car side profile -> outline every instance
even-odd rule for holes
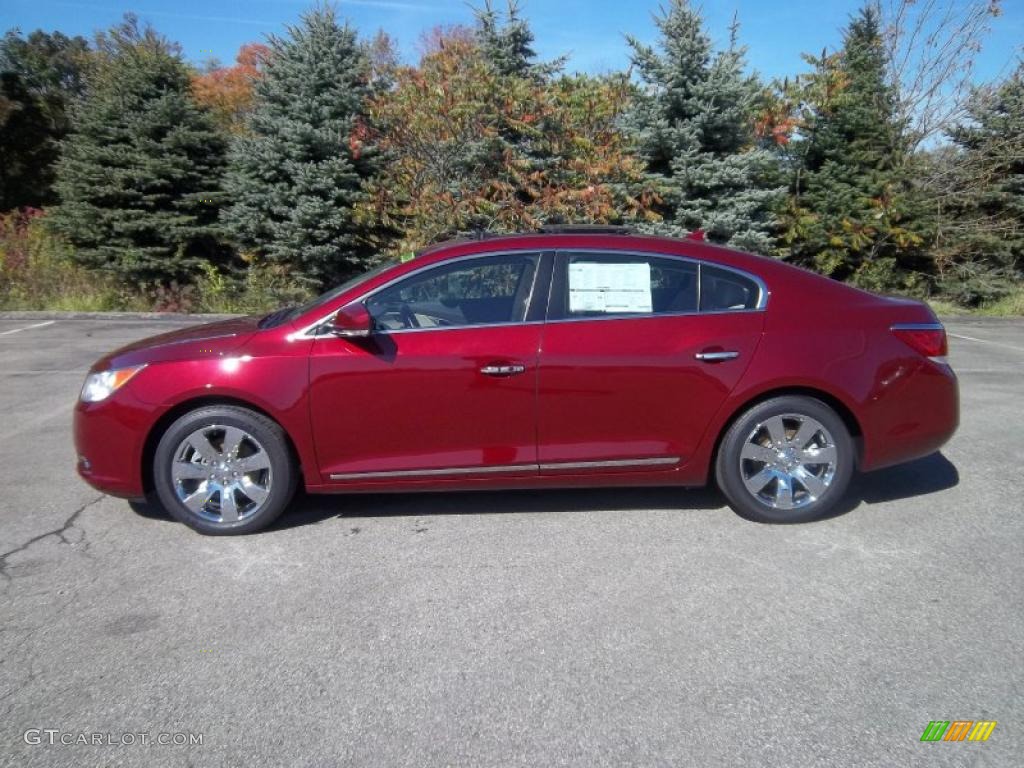
[[[156,336],[109,353],[91,368],[74,413],[79,475],[102,492],[129,498],[155,498],[177,519],[206,534],[242,534],[266,527],[284,511],[300,482],[311,493],[620,486],[703,486],[713,478],[736,513],[758,522],[805,522],[828,514],[841,499],[855,471],[870,471],[933,453],[950,438],[958,424],[958,386],[946,356],[946,334],[929,308],[918,301],[877,296],[778,261],[694,240],[640,236],[618,229],[583,231],[571,229],[443,243],[406,262],[379,267],[306,304],[264,316],[223,321]]]

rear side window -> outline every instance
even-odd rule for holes
[[[646,315],[697,311],[698,297],[696,264],[684,260],[649,255],[600,253],[569,253],[566,262],[566,274],[562,275],[565,288],[561,293],[561,316],[571,318],[613,315]]]
[[[438,266],[407,278],[370,296],[365,303],[379,330],[394,330],[498,324],[523,321],[526,312],[540,255],[528,254],[509,254],[479,258],[468,258]]]
[[[738,273],[706,264],[702,264],[700,278],[700,311],[707,312],[752,309],[757,307],[760,297],[760,289],[756,282]]]

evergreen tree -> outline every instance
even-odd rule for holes
[[[946,221],[937,245],[943,292],[970,306],[996,298],[1010,291],[1014,280],[1020,280],[1024,267],[1024,64],[1020,64],[1012,75],[996,87],[976,90],[968,105],[967,121],[953,129],[951,137],[958,152],[951,160],[952,176],[943,177],[945,188],[932,190],[940,205],[945,204]]]
[[[745,51],[735,43],[735,26],[728,49],[715,53],[699,13],[685,0],[672,0],[666,13],[655,20],[661,35],[660,51],[629,38],[633,61],[644,85],[628,127],[654,181],[663,188],[662,224],[655,229],[675,234],[700,228],[711,240],[765,253],[771,250],[774,224],[773,206],[783,191],[771,182],[776,173],[773,154],[756,146],[754,115],[762,91],[756,79],[743,74]]]
[[[0,212],[21,207],[39,207],[51,199],[52,166],[58,155],[56,142],[50,128],[50,124],[37,98],[29,91],[21,77],[13,71],[1,71],[0,76]]]
[[[311,285],[335,284],[359,269],[370,259],[369,232],[354,218],[354,207],[363,199],[362,182],[372,174],[374,153],[365,141],[364,108],[370,92],[370,62],[352,27],[339,23],[333,10],[327,7],[305,14],[299,26],[289,28],[288,38],[271,37],[263,75],[254,85],[254,102],[243,133],[236,137],[231,149],[226,186],[232,201],[223,218],[240,245],[267,261],[289,266],[298,278]]]
[[[75,246],[75,257],[88,265],[110,269],[131,280],[163,283],[188,277],[204,263],[223,261],[227,255],[218,244],[217,208],[223,198],[219,186],[224,165],[225,143],[208,117],[190,98],[188,71],[175,48],[149,28],[140,31],[136,19],[129,15],[123,24],[98,37],[98,63],[89,76],[85,96],[73,111],[73,127],[58,165],[56,188],[62,200],[49,222]]]
[[[499,76],[526,77],[544,79],[558,72],[564,64],[564,57],[547,63],[538,63],[533,45],[534,35],[527,21],[521,17],[517,0],[508,0],[505,12],[501,13],[494,7],[493,0],[485,0],[484,6],[475,9],[476,22],[474,36],[485,61]]]
[[[53,190],[54,164],[59,154],[59,143],[69,130],[68,103],[83,92],[83,72],[88,56],[88,45],[83,37],[70,38],[58,32],[52,34],[37,30],[25,38],[12,29],[0,41],[0,211],[22,206],[39,207],[56,202]]]
[[[845,33],[843,48],[838,54],[810,59],[817,69],[805,85],[801,99],[810,106],[792,148],[796,169],[791,197],[784,215],[786,252],[789,257],[838,279],[850,279],[868,289],[911,289],[930,265],[922,247],[924,240],[921,199],[911,185],[912,163],[904,148],[904,126],[897,117],[896,96],[886,79],[886,56],[880,34],[880,18],[875,4],[868,4],[852,19]]]

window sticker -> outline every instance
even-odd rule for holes
[[[651,271],[649,263],[610,263],[576,262],[569,265],[569,312],[574,313],[598,312],[609,313],[652,313]]]

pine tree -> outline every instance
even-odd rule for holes
[[[544,79],[558,72],[564,64],[564,58],[545,63],[537,62],[537,55],[534,49],[534,35],[528,23],[521,15],[517,0],[507,0],[506,12],[502,13],[494,8],[493,0],[485,0],[484,6],[475,9],[476,22],[474,37],[486,62],[500,76],[505,76]]]
[[[952,130],[951,137],[957,152],[951,160],[953,171],[951,184],[947,176],[943,189],[933,190],[940,205],[944,203],[948,223],[937,244],[943,292],[970,306],[998,298],[1011,290],[1014,281],[1019,281],[1024,270],[1024,64],[1020,64],[1015,72],[997,87],[977,89],[968,105],[967,120]]]
[[[365,142],[364,106],[370,91],[370,64],[352,26],[339,24],[333,9],[325,8],[308,12],[286,38],[271,37],[263,75],[254,85],[254,102],[243,133],[233,140],[226,185],[232,201],[222,217],[240,245],[264,260],[290,267],[295,277],[312,286],[338,282],[362,267],[372,255],[367,243],[369,232],[355,219],[353,208],[363,199],[362,182],[372,174],[374,154]]]
[[[699,13],[685,0],[673,0],[664,14],[656,20],[661,36],[660,51],[631,38],[632,60],[644,85],[628,127],[654,181],[662,186],[664,201],[661,212],[665,222],[654,229],[674,234],[699,229],[714,241],[764,253],[771,251],[774,220],[773,208],[782,191],[771,182],[776,172],[773,154],[758,147],[754,129],[754,116],[761,90],[756,78],[744,75],[744,49],[737,45],[734,25],[728,49],[715,53]]]
[[[225,143],[208,116],[193,103],[189,89],[189,73],[176,48],[148,28],[142,31],[130,14],[124,23],[98,38],[99,62],[90,75],[85,96],[73,111],[73,130],[65,143],[58,166],[56,187],[62,201],[50,219],[51,226],[74,244],[76,258],[87,265],[111,270],[128,279],[160,283],[189,278],[202,264],[223,262],[228,255],[218,243],[217,207],[221,202],[220,182],[224,165]]]
[[[913,289],[930,267],[923,245],[921,200],[911,184],[912,162],[905,149],[905,126],[897,118],[896,95],[886,79],[886,56],[881,39],[879,14],[874,4],[868,4],[851,20],[840,53],[807,59],[817,68],[804,87],[801,99],[811,105],[792,148],[796,169],[791,196],[784,217],[788,257],[838,279],[849,279],[873,290]]]

